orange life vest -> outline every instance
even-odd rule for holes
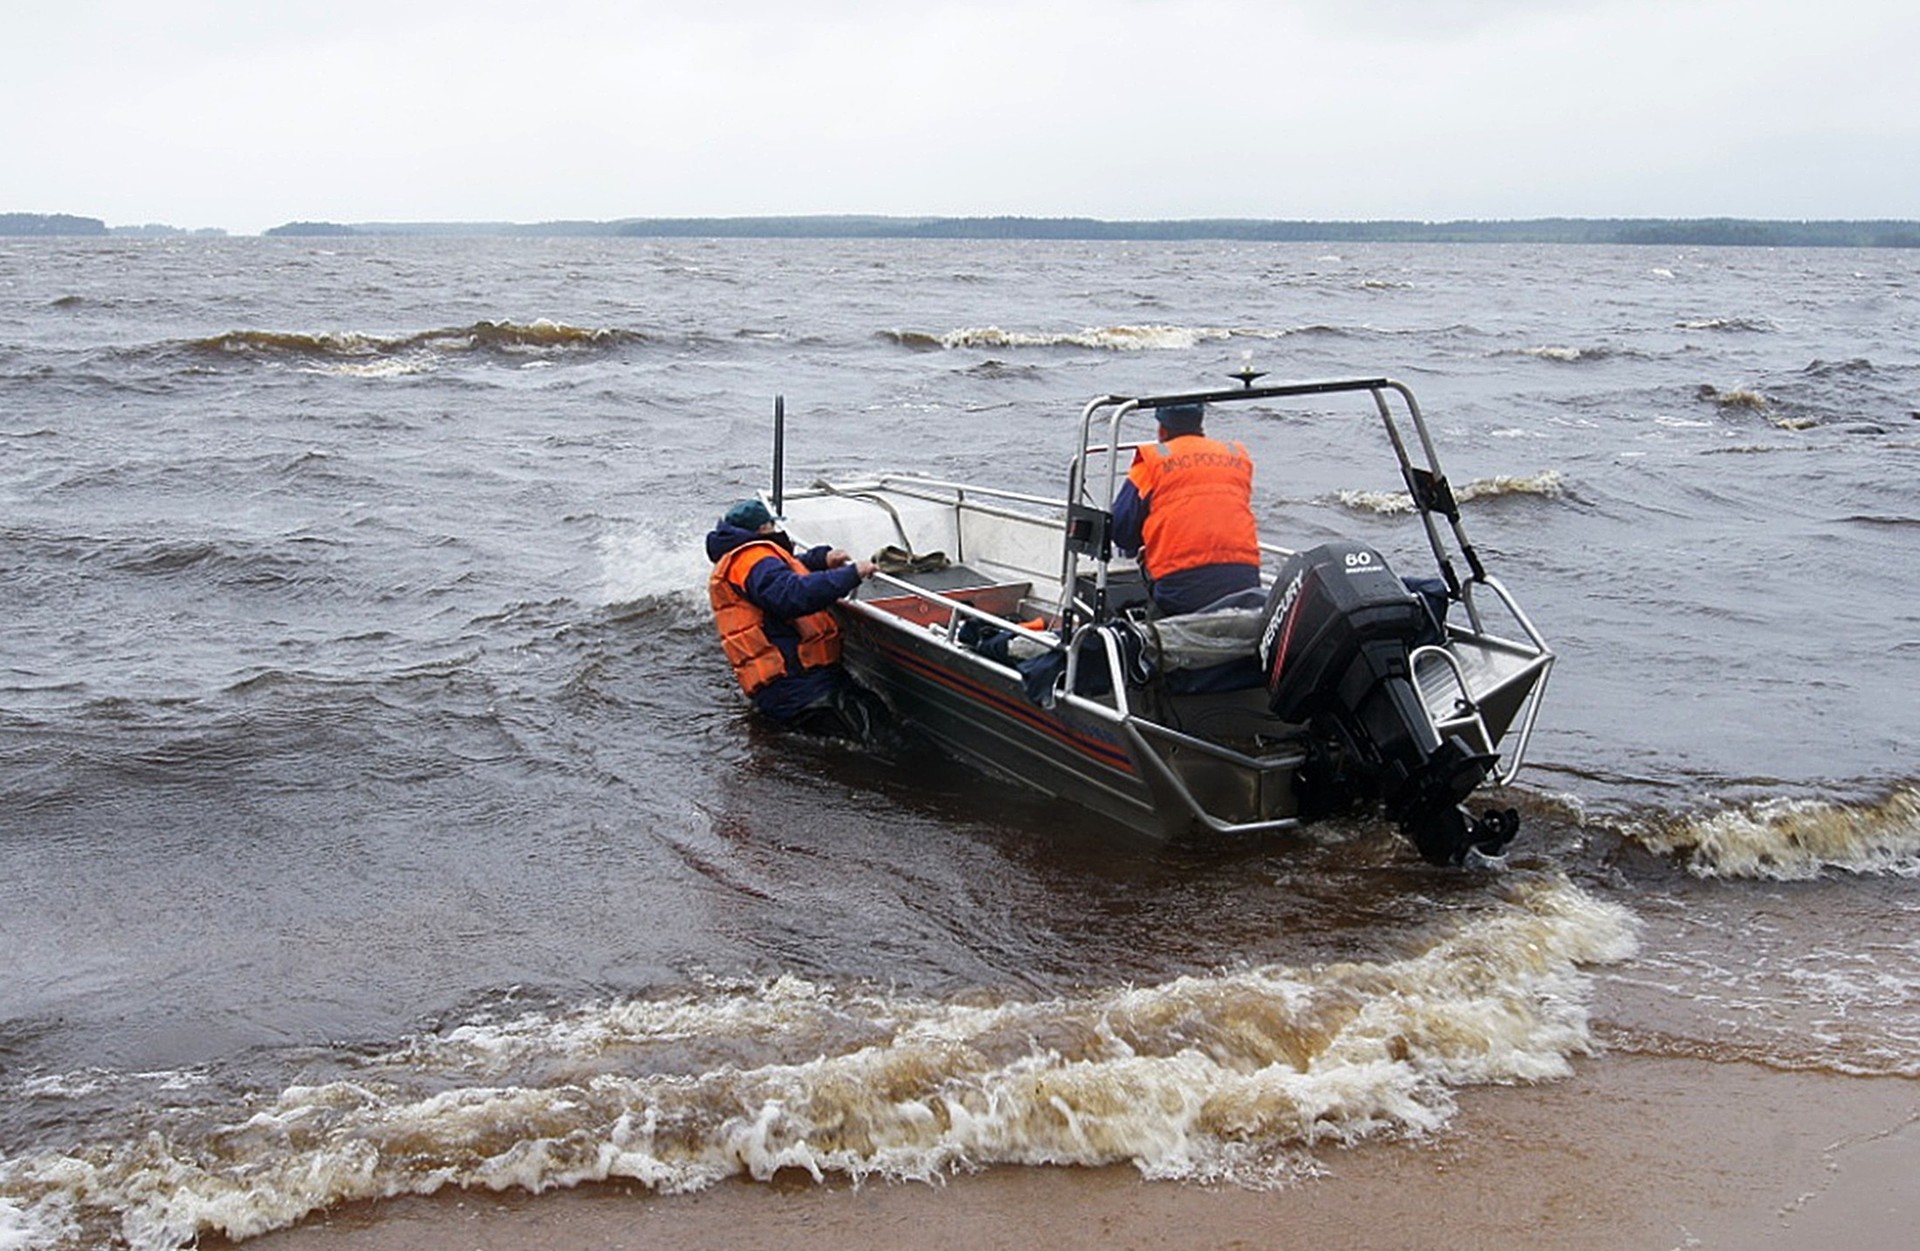
[[[1128,477],[1148,508],[1142,531],[1142,561],[1150,578],[1158,579],[1186,569],[1215,564],[1261,564],[1257,523],[1250,506],[1253,463],[1242,443],[1228,444],[1196,434],[1178,437],[1166,443],[1139,446]]]
[[[750,569],[768,556],[780,557],[799,575],[810,572],[798,558],[770,540],[746,543],[719,558],[709,578],[709,597],[723,649],[744,692],[751,697],[788,673],[786,657],[766,632],[767,614],[746,596],[745,585]],[[803,669],[819,668],[839,661],[841,654],[840,628],[830,610],[824,610],[795,618],[791,623],[799,635],[798,658]]]

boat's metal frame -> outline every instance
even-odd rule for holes
[[[1457,734],[1473,751],[1501,757],[1489,780],[1504,787],[1524,763],[1554,655],[1537,629],[1471,544],[1423,414],[1409,387],[1385,377],[1255,385],[1260,375],[1245,371],[1234,388],[1147,396],[1099,396],[1085,406],[1064,500],[899,472],[785,492],[777,484],[773,497],[797,542],[829,544],[862,554],[890,545],[907,554],[906,569],[877,574],[840,607],[849,667],[915,728],[962,759],[1163,838],[1195,827],[1233,836],[1289,829],[1306,817],[1297,787],[1315,749],[1311,728],[1279,722],[1264,705],[1265,690],[1183,695],[1125,676],[1130,664],[1117,623],[1140,594],[1138,569],[1109,547],[1110,504],[1136,443],[1120,437],[1127,419],[1178,403],[1237,404],[1353,394],[1372,397],[1458,621],[1450,613],[1443,639],[1413,648],[1408,659],[1420,702],[1440,739]],[[1046,684],[1033,691],[1035,663],[992,658],[962,641],[966,622],[1040,661]],[[1485,617],[1497,609],[1509,634],[1494,634]],[[1292,550],[1263,541],[1263,552],[1284,561]]]

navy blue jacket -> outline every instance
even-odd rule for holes
[[[825,564],[830,547],[822,545],[794,553],[811,572],[798,574],[785,561],[770,555],[756,562],[746,574],[745,596],[766,615],[765,632],[786,658],[787,675],[772,682],[752,697],[757,708],[779,721],[788,721],[848,680],[840,665],[804,670],[798,658],[798,634],[792,624],[793,619],[828,608],[833,602],[852,593],[862,581],[852,562],[829,570]],[[714,562],[745,543],[770,540],[782,546],[790,546],[784,535],[766,535],[722,523],[706,536],[708,558]]]

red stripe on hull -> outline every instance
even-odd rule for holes
[[[971,701],[1014,719],[1105,766],[1134,776],[1137,772],[1131,757],[1118,745],[1075,730],[1023,700],[1012,699],[991,688],[899,648],[876,641],[877,650],[890,662]]]

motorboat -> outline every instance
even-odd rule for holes
[[[901,471],[784,489],[782,403],[776,400],[775,475],[769,503],[795,541],[875,554],[882,568],[839,606],[847,667],[913,731],[976,768],[1081,806],[1149,838],[1261,836],[1332,815],[1372,810],[1391,818],[1426,860],[1447,865],[1502,853],[1518,829],[1513,807],[1467,808],[1474,793],[1508,785],[1523,765],[1554,654],[1472,544],[1419,405],[1409,387],[1385,376],[1267,384],[1249,365],[1222,389],[1091,399],[1081,412],[1061,498]],[[1383,426],[1424,542],[1412,546],[1433,571],[1405,577],[1372,545],[1335,541],[1298,551],[1261,538],[1262,587],[1197,613],[1159,616],[1139,564],[1113,548],[1111,504],[1136,447],[1155,438],[1154,414],[1171,405],[1205,404],[1212,434],[1231,427],[1233,409],[1369,404]]]

